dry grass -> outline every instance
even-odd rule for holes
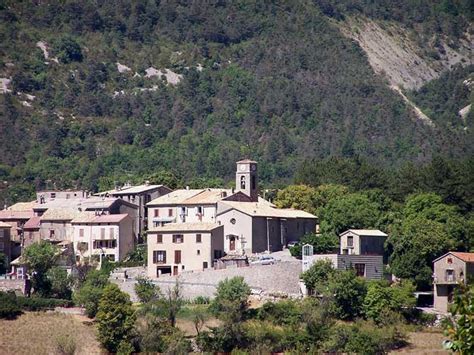
[[[71,337],[76,345],[76,350],[75,354],[101,354],[100,346],[96,339],[96,327],[90,322],[83,322],[74,316],[70,315],[55,313],[32,312],[23,314],[14,321],[0,320],[0,353],[5,355],[10,354],[33,354],[37,355],[44,354],[58,354],[57,345],[58,338]]]
[[[446,339],[441,330],[426,330],[422,331],[409,333],[409,345],[404,348],[394,352],[393,353],[429,355],[432,354],[448,354],[450,353],[442,348],[442,341]]]

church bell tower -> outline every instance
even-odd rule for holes
[[[257,162],[247,159],[236,162],[237,167],[236,172],[236,191],[240,191],[244,193],[249,196],[252,202],[258,202],[258,181]]]

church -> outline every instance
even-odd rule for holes
[[[183,271],[200,270],[213,267],[215,262],[225,254],[250,255],[255,253],[280,251],[290,241],[296,241],[306,234],[315,232],[318,217],[300,210],[276,208],[273,204],[258,196],[258,163],[251,160],[241,160],[236,163],[235,189],[186,189],[176,190],[147,203],[150,229],[147,236],[148,254],[148,277],[158,277],[162,274],[171,274],[176,275]]]

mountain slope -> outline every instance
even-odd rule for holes
[[[139,180],[159,170],[171,170],[188,179],[199,177],[218,177],[231,178],[236,160],[245,156],[259,160],[264,181],[284,181],[291,178],[296,167],[307,158],[321,158],[329,156],[361,156],[376,164],[391,165],[408,161],[427,161],[434,153],[457,157],[473,154],[463,127],[427,126],[420,121],[399,95],[395,95],[384,77],[374,72],[364,50],[355,42],[343,34],[334,18],[322,11],[320,2],[303,1],[298,3],[281,1],[256,3],[246,1],[203,3],[141,1],[133,4],[123,1],[111,3],[105,1],[33,3],[11,2],[2,6],[0,27],[2,63],[0,77],[9,80],[8,93],[0,94],[2,109],[0,120],[0,178],[11,182],[18,197],[35,188],[42,188],[49,179],[59,187],[78,186],[95,190],[125,179]]]

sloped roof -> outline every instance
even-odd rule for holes
[[[23,228],[26,229],[38,229],[40,226],[41,217],[36,216],[31,218],[25,223]]]
[[[110,194],[108,195],[120,195],[137,194],[142,193],[148,191],[157,189],[161,187],[166,187],[163,185],[158,185],[142,184],[144,185],[126,186],[125,186],[118,190],[116,189],[100,192],[96,195]]]
[[[36,203],[35,199],[34,201],[26,202],[20,202],[16,203],[13,205],[8,207],[7,210],[16,211],[32,211],[32,210]]]
[[[19,211],[5,210],[1,210],[0,213],[0,220],[20,220],[22,219],[27,220],[34,216],[34,212],[32,211]]]
[[[256,163],[258,162],[249,159],[245,159],[243,160],[237,161],[236,164],[242,163],[246,164],[244,163]]]
[[[465,262],[470,263],[474,263],[474,253],[464,252],[449,252],[445,254],[434,260],[433,262],[435,262],[445,257],[450,254],[456,257]]]
[[[199,193],[187,199],[182,202],[183,205],[209,204],[216,204],[217,202],[230,195],[232,195],[232,190],[228,189],[205,189]],[[225,193],[225,196],[222,194]]]
[[[341,236],[349,232],[351,232],[359,236],[378,236],[385,237],[389,236],[385,233],[377,229],[350,229],[340,234],[340,236]]]
[[[77,217],[83,212],[81,212],[76,209],[70,208],[48,208],[45,213],[41,216],[41,221],[52,221],[56,220],[65,221],[72,220]]]
[[[131,207],[138,208],[138,205],[131,203],[119,198],[115,198],[111,197],[111,198],[89,199],[82,201],[81,205],[79,206],[86,210],[89,209],[109,209],[112,205],[116,203],[120,203],[125,204]]]
[[[307,212],[301,210],[291,209],[281,209],[272,207],[272,205],[265,202],[248,202],[226,201],[222,201],[222,204],[226,205],[233,209],[235,209],[253,217],[263,217],[286,218],[305,218],[316,219],[317,217]],[[219,214],[225,213],[224,211]]]
[[[172,205],[180,204],[184,201],[204,191],[203,189],[179,189],[181,190],[176,190],[164,195],[157,198],[147,203],[147,206]]]
[[[11,225],[0,221],[0,228],[11,228]]]
[[[180,232],[201,231],[211,231],[221,226],[216,223],[168,223],[162,226],[151,228],[147,233],[160,232]]]
[[[83,212],[72,221],[73,224],[82,223],[100,224],[101,223],[119,223],[129,215],[127,214],[113,214],[97,215],[92,212]]]

